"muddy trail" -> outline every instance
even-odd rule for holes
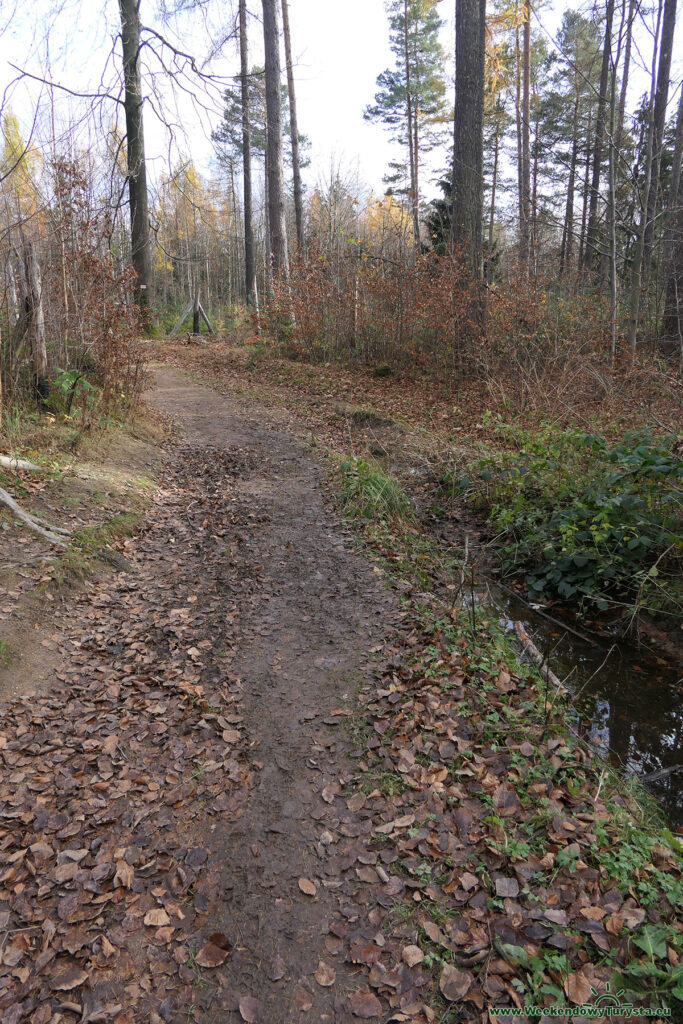
[[[254,779],[245,814],[233,823],[228,820],[214,831],[212,845],[223,898],[216,910],[216,925],[234,940],[236,949],[222,973],[224,997],[207,993],[207,1020],[226,1021],[244,994],[257,993],[265,1021],[295,1021],[304,1010],[315,1020],[344,1020],[344,998],[357,973],[327,963],[318,975],[327,985],[317,984],[313,976],[327,956],[325,937],[339,902],[340,879],[334,865],[326,865],[328,849],[341,833],[352,836],[362,826],[347,809],[341,816],[331,805],[343,779],[352,777],[345,723],[360,683],[372,669],[371,648],[382,638],[396,615],[390,596],[373,575],[369,564],[351,551],[350,540],[323,501],[322,471],[289,435],[273,427],[272,414],[264,421],[263,410],[248,411],[201,387],[188,384],[176,370],[157,370],[158,387],[151,402],[177,419],[190,442],[249,452],[252,469],[235,480],[233,501],[242,507],[250,525],[238,572],[255,583],[254,594],[240,625],[240,642],[232,652],[231,669],[241,681],[241,707]]]
[[[59,654],[53,680],[40,693],[18,696],[2,707],[0,809],[0,1018],[3,1024],[93,1022],[349,1021],[375,1015],[380,1008],[351,961],[343,959],[340,935],[360,926],[358,904],[351,901],[364,883],[351,870],[373,823],[343,790],[356,776],[347,721],[357,689],[373,673],[373,648],[401,618],[393,599],[353,547],[323,496],[322,471],[268,413],[226,399],[171,369],[159,369],[149,401],[179,425],[167,449],[154,509],[126,555],[132,569],[92,583],[50,626]],[[360,937],[369,942],[373,929],[366,922]]]

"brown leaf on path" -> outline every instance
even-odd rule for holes
[[[50,981],[50,989],[58,991],[69,991],[82,985],[89,979],[89,973],[74,965],[65,968],[58,972]]]
[[[460,1001],[465,997],[472,985],[474,980],[474,976],[470,971],[457,969],[452,964],[446,964],[443,969],[439,982],[439,988],[446,999],[452,1002]]]
[[[103,935],[101,939],[101,950],[102,954],[106,959],[118,952],[118,948],[108,939],[106,935]]]
[[[582,1005],[590,999],[592,992],[592,984],[582,971],[571,973],[564,980],[564,989],[567,996],[572,1002],[578,1005]]]
[[[347,807],[351,812],[356,812],[362,809],[365,805],[367,801],[366,795],[362,792],[358,792],[346,801]]]
[[[604,908],[596,906],[582,907],[580,911],[582,916],[589,920],[601,920],[606,915],[606,911]]]
[[[304,988],[298,988],[295,998],[296,1005],[300,1013],[304,1013],[311,1009],[313,1003],[311,995]]]
[[[412,967],[422,962],[424,958],[424,954],[418,945],[408,945],[403,948],[401,952],[401,957],[403,961],[408,967]]]
[[[214,943],[213,941],[208,941],[196,954],[195,961],[200,967],[209,968],[214,968],[219,966],[227,960],[231,950],[230,945],[226,948]]]
[[[382,1012],[382,1005],[379,999],[367,988],[358,990],[349,996],[348,1001],[349,1008],[354,1016],[363,1019],[371,1019],[379,1016]]]
[[[520,886],[516,879],[503,876],[499,876],[495,880],[496,895],[500,897],[505,897],[514,898],[520,893]]]
[[[479,880],[477,876],[470,872],[464,872],[460,879],[460,884],[465,891],[471,891],[479,886]]]
[[[162,908],[154,908],[147,912],[144,917],[144,924],[150,927],[161,927],[170,924],[170,919],[166,911]]]
[[[436,923],[430,920],[426,920],[422,925],[425,932],[431,941],[437,943],[442,944],[444,941],[444,935],[436,924]]]
[[[127,889],[131,888],[135,873],[134,868],[123,860],[116,861],[116,872],[114,878],[114,886],[120,885]]]
[[[305,877],[301,877],[298,881],[299,889],[305,894],[312,897],[317,894],[317,885]]]
[[[271,981],[275,982],[280,980],[286,975],[286,965],[284,959],[278,954],[273,961],[268,976]]]
[[[262,1019],[263,1006],[259,1000],[252,996],[244,996],[239,1001],[239,1011],[242,1018],[247,1024],[258,1024]]]
[[[315,973],[314,976],[318,984],[322,987],[329,987],[333,985],[336,979],[336,972],[334,968],[321,960]]]

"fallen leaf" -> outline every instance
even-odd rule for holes
[[[461,1001],[465,996],[471,987],[474,980],[473,974],[469,971],[459,969],[450,964],[445,964],[439,980],[439,988],[446,999],[452,1002]]]
[[[592,992],[592,984],[583,973],[581,971],[568,974],[564,982],[564,989],[566,994],[571,1001],[578,1005],[582,1005],[590,999]]]
[[[408,945],[401,950],[401,957],[403,961],[408,967],[412,967],[422,962],[424,958],[424,954],[418,945]]]
[[[229,955],[230,951],[230,947],[224,948],[209,940],[196,954],[195,961],[200,967],[207,968],[216,968],[225,962]]]
[[[162,908],[154,908],[147,912],[144,917],[144,924],[151,927],[161,927],[170,924],[170,919],[166,911]]]
[[[321,960],[315,973],[314,976],[318,984],[322,987],[329,987],[333,985],[336,979],[336,972],[334,968]]]
[[[348,1003],[350,1009],[353,1015],[362,1019],[369,1019],[379,1016],[382,1012],[382,1005],[380,1001],[368,988],[358,990],[349,996]]]
[[[244,996],[239,1001],[239,1011],[242,1018],[248,1024],[257,1024],[262,1018],[262,1013],[263,1007],[261,1002],[253,996]]]
[[[268,977],[271,981],[275,982],[280,980],[286,975],[286,965],[284,959],[279,955],[274,958]]]
[[[87,981],[89,976],[88,972],[81,969],[75,966],[70,966],[57,973],[50,981],[50,988],[57,991],[69,991],[82,985]]]
[[[516,879],[503,876],[498,876],[495,880],[496,895],[502,897],[515,898],[519,893],[520,889],[519,884]]]
[[[309,896],[315,896],[317,892],[316,884],[304,877],[298,879],[298,883],[299,889],[305,894]]]

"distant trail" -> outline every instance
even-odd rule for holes
[[[272,423],[275,415],[193,383],[183,372],[163,366],[155,371],[156,385],[149,402],[179,422],[190,445],[235,450],[253,468],[231,484],[232,501],[240,521],[251,524],[239,549],[233,552],[239,577],[252,579],[251,606],[241,609],[238,641],[229,670],[241,678],[241,712],[255,783],[242,818],[218,823],[203,843],[211,848],[211,860],[220,864],[212,922],[236,944],[232,957],[197,995],[206,1022],[240,1021],[239,1004],[246,996],[260,999],[262,1020],[275,1024],[307,1019],[317,1022],[353,1020],[344,1007],[347,992],[366,983],[356,970],[328,953],[325,933],[335,911],[348,902],[347,884],[327,848],[341,836],[361,835],[370,823],[322,799],[323,788],[351,773],[343,715],[333,715],[334,710],[351,708],[353,694],[370,669],[370,649],[392,627],[394,600],[373,575],[370,564],[352,551],[342,528],[324,504],[320,470],[294,438]],[[324,988],[312,977],[322,960],[337,973],[335,983]],[[315,897],[300,891],[299,878],[314,882]]]

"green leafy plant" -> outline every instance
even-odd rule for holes
[[[555,424],[546,423],[529,432],[500,422],[497,433],[516,450],[488,456],[470,465],[466,474],[450,481],[487,512],[503,543],[504,568],[509,574],[523,576],[531,594],[541,600],[552,594],[606,610],[612,600],[629,600],[654,611],[678,611],[682,604],[679,567],[683,556],[681,525],[683,468],[672,437],[666,438],[644,430],[630,430],[616,443],[578,429],[559,433]]]

